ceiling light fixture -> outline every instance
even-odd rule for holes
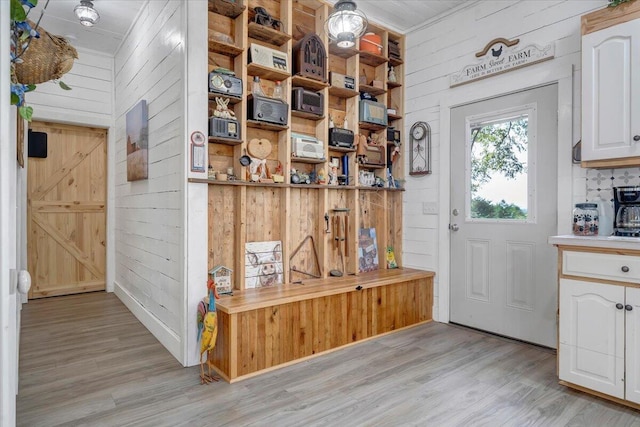
[[[74,11],[79,20],[82,25],[90,27],[97,23],[100,17],[98,13],[94,8],[91,0],[81,0],[79,5],[74,8]]]
[[[368,21],[365,15],[362,11],[358,10],[355,1],[351,0],[339,0],[335,5],[334,10],[329,16],[325,24],[326,31],[330,39],[336,41],[337,45],[342,48],[349,48],[355,46],[355,40],[363,35],[366,30]]]

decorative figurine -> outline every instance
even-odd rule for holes
[[[220,379],[211,375],[211,362],[209,356],[210,352],[214,349],[216,343],[218,328],[217,316],[215,304],[215,299],[219,299],[214,281],[209,279],[207,283],[208,295],[208,305],[207,298],[203,298],[199,303],[197,311],[198,337],[200,341],[200,350],[201,384],[209,383],[213,381],[217,381]],[[206,351],[207,357],[206,362],[208,371],[205,375],[202,358]]]
[[[391,65],[388,76],[388,81],[392,83],[396,83],[397,81],[397,79],[393,65],[392,67]]]

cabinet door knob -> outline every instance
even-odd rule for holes
[[[628,304],[626,305],[625,306],[625,310],[627,311],[631,311],[633,310],[633,306]]]
[[[621,268],[622,272],[626,272],[625,273],[629,272],[629,270],[630,270],[628,266],[622,266]]]
[[[640,141],[640,135],[635,135],[633,138],[633,140],[637,142],[638,141]]]
[[[616,306],[617,309],[622,310],[624,307],[624,305],[620,303],[617,303]]]

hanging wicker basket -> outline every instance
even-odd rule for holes
[[[40,38],[33,38],[27,50],[21,57],[23,62],[15,64],[16,77],[21,84],[37,84],[53,80],[58,79],[72,68],[74,60],[78,58],[77,50],[63,37],[54,35],[49,33],[43,28],[39,27]],[[35,29],[35,24],[31,22],[30,23]]]

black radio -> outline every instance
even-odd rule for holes
[[[400,131],[395,129],[394,127],[388,127],[387,130],[387,134],[386,138],[388,143],[392,143],[397,146],[401,143]]]
[[[218,93],[239,97],[241,97],[243,92],[243,85],[241,79],[231,75],[224,73],[213,71],[209,73],[209,92]]]
[[[288,121],[288,109],[289,107],[287,103],[278,99],[253,95],[253,94],[247,97],[248,105],[247,109],[248,119],[267,122],[282,125],[287,125]]]
[[[310,91],[300,87],[292,87],[292,110],[301,111],[319,115],[323,115],[324,103],[324,97],[322,93]]]
[[[237,121],[235,120],[228,119],[216,117],[210,117],[209,126],[209,135],[213,137],[227,138],[234,139],[240,139],[240,127]]]
[[[353,148],[354,142],[354,132],[348,129],[334,127],[329,129],[329,145],[331,146],[345,148]]]

